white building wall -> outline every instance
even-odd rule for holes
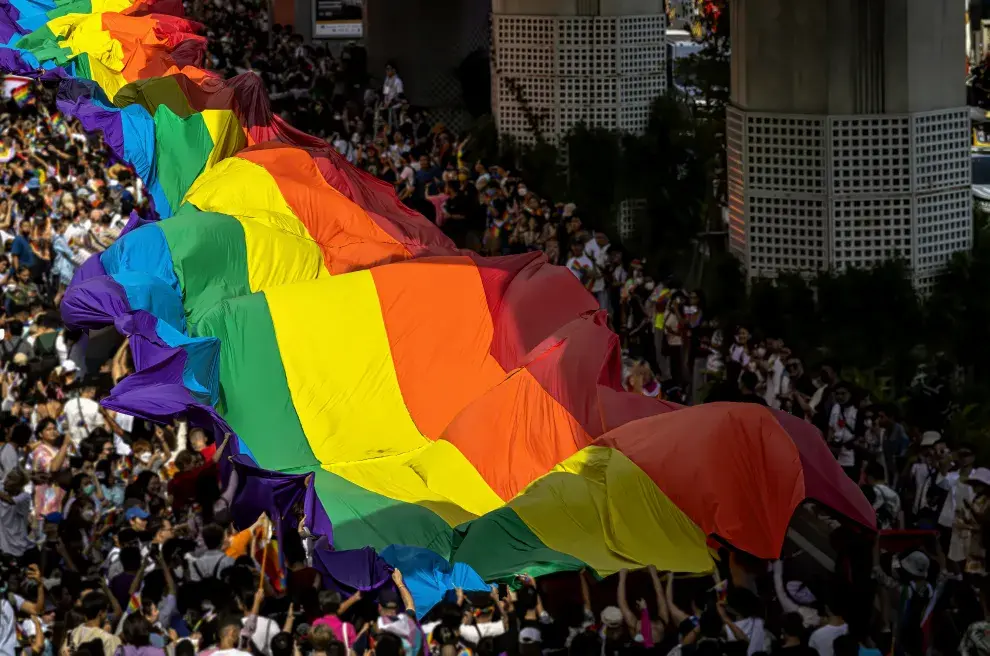
[[[967,108],[910,114],[838,116],[759,113],[730,108],[728,118],[730,246],[745,264],[750,277],[772,277],[783,272],[841,271],[849,267],[868,267],[889,259],[904,259],[911,268],[914,284],[926,292],[953,254],[972,247],[972,217]]]
[[[635,132],[645,130],[652,101],[666,90],[665,14],[602,15],[600,6],[579,0],[577,10],[567,2],[557,3],[561,10],[558,14],[500,13],[522,10],[506,2],[495,3],[492,21],[493,111],[500,134],[510,135],[523,144],[535,144],[536,136],[526,112],[527,107],[538,123],[538,129],[550,143],[558,144],[576,124]],[[643,3],[632,3],[627,9],[642,11]],[[543,2],[542,10],[553,10],[552,3]]]

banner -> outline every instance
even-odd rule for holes
[[[313,34],[314,38],[336,38],[357,39],[363,37],[363,0],[316,0],[314,4],[314,25]]]

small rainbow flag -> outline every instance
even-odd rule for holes
[[[11,96],[16,103],[21,107],[34,101],[34,96],[31,90],[31,84],[26,84],[16,88],[11,92]]]
[[[276,592],[280,593],[285,590],[286,582],[286,574],[280,564],[280,556],[277,540],[271,540],[262,548],[256,549],[255,556],[256,561],[264,564],[264,574]],[[267,552],[266,556],[261,555]]]
[[[53,133],[64,134],[66,128],[66,124],[63,116],[59,112],[55,112],[55,114],[51,118],[51,126]]]
[[[136,592],[132,594],[128,602],[127,611],[128,614],[139,612],[141,608],[141,602],[140,593]]]

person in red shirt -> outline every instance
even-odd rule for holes
[[[211,476],[215,478],[219,475],[217,465],[230,438],[230,433],[224,435],[223,441],[209,460],[205,460],[200,454],[187,449],[177,454],[175,463],[179,471],[168,484],[168,492],[172,499],[172,509],[178,515],[188,506],[195,502],[197,486],[197,482],[202,475]]]
[[[218,449],[216,443],[211,444],[207,444],[207,439],[205,431],[201,428],[191,428],[189,435],[189,444],[193,450],[199,453],[205,461],[209,462],[213,459]]]

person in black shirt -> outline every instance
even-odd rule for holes
[[[784,615],[781,621],[780,638],[778,646],[774,649],[774,653],[783,656],[816,656],[817,652],[806,645],[806,633],[802,616],[796,612],[791,612]]]
[[[707,608],[700,616],[698,626],[690,633],[682,639],[681,648],[681,656],[745,656],[748,651],[748,639],[745,633],[729,620],[723,603],[719,603],[715,609]],[[732,641],[725,639],[725,626],[729,629],[736,639]]]
[[[738,401],[744,403],[751,403],[766,406],[768,405],[764,398],[756,393],[756,389],[758,384],[758,377],[754,372],[747,370],[742,372],[739,378],[739,383],[740,395]]]

